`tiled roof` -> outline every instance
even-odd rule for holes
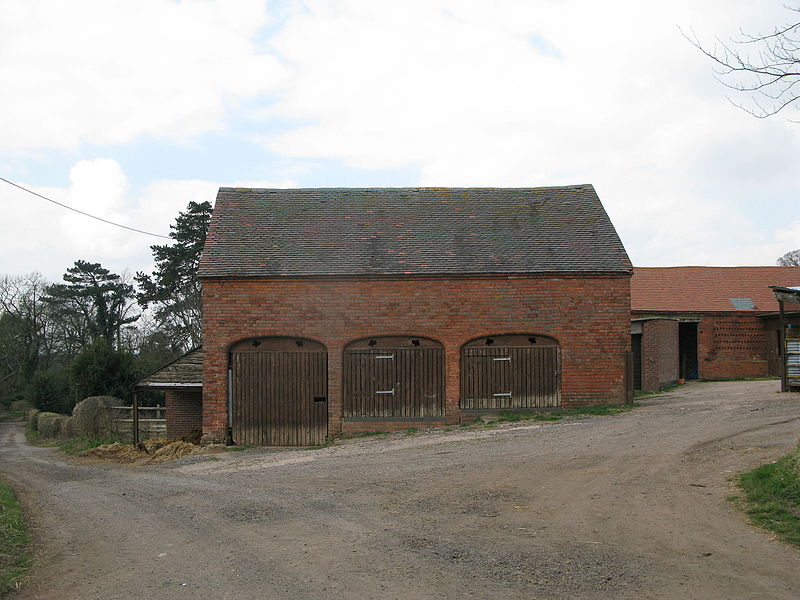
[[[202,385],[202,359],[203,355],[201,346],[190,351],[136,383],[136,387],[143,387],[168,389],[174,387],[196,387]]]
[[[691,267],[635,268],[631,284],[631,302],[633,311],[710,312],[748,310],[760,312],[778,311],[778,304],[769,285],[793,286],[800,284],[800,267],[705,267],[689,266]],[[786,304],[786,310],[799,310],[800,306]]]
[[[570,272],[631,272],[630,260],[592,185],[527,189],[459,188],[294,189],[220,189],[199,269],[200,278],[314,275],[452,274]]]

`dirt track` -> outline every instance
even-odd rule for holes
[[[800,552],[749,526],[725,498],[733,492],[728,477],[786,453],[800,436],[800,394],[777,394],[778,383],[766,382],[692,384],[645,401],[632,413],[557,424],[516,425],[487,431],[432,432],[348,442],[321,450],[261,451],[188,458],[169,465],[126,467],[67,462],[57,451],[27,446],[20,425],[1,425],[0,471],[19,488],[35,515],[42,562],[17,599],[189,599],[545,598],[800,599]]]

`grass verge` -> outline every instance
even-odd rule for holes
[[[27,411],[23,410],[17,410],[15,411],[0,411],[0,422],[15,421],[19,421],[24,420],[26,415]]]
[[[789,454],[774,462],[763,465],[739,477],[738,484],[744,496],[734,498],[750,519],[752,523],[775,533],[785,541],[800,548],[800,444]]]
[[[605,405],[581,407],[574,409],[546,412],[524,411],[508,411],[482,417],[472,423],[461,425],[462,428],[471,428],[490,427],[498,424],[525,421],[542,421],[549,422],[558,421],[569,418],[576,418],[592,416],[610,416],[626,412],[639,406],[637,403],[629,405]]]
[[[80,438],[58,439],[48,439],[42,438],[38,432],[30,428],[26,429],[26,438],[29,443],[36,446],[58,448],[67,454],[73,455],[89,449],[104,445],[116,443],[122,441],[116,437],[100,438]]]
[[[645,398],[656,395],[669,392],[683,386],[676,384],[670,384],[672,385],[667,385],[657,390],[652,391],[648,391],[638,390],[634,392],[634,397],[637,399]]]
[[[0,480],[0,597],[5,597],[13,591],[18,589],[22,578],[32,563],[32,555],[30,534],[24,519],[23,511],[11,487]]]

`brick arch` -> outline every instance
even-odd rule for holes
[[[507,333],[483,335],[478,337],[472,338],[462,345],[462,349],[465,347],[479,347],[485,345],[489,346],[493,345],[511,347],[511,346],[524,347],[536,345],[545,346],[560,346],[559,340],[555,337],[547,335],[529,332],[527,333]]]
[[[439,341],[433,338],[425,336],[389,334],[387,335],[377,335],[360,337],[345,343],[343,350],[359,348],[401,347],[405,346],[412,347],[429,347],[444,348],[443,344]]]
[[[277,351],[302,351],[327,352],[327,348],[325,344],[316,340],[302,336],[254,336],[240,339],[231,343],[228,348],[228,352]]]

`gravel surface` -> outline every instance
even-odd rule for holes
[[[65,458],[58,451],[26,445],[21,424],[0,425],[0,470],[17,488],[33,516],[40,564],[16,599],[335,599],[579,599],[700,599],[745,598],[779,600],[800,598],[800,552],[749,525],[726,498],[735,492],[730,477],[787,453],[800,437],[800,394],[779,394],[777,381],[724,383],[694,383],[642,401],[642,407],[622,415],[556,423],[514,424],[488,430],[432,431],[347,441],[321,450],[262,450],[191,457],[164,465],[120,466]]]

